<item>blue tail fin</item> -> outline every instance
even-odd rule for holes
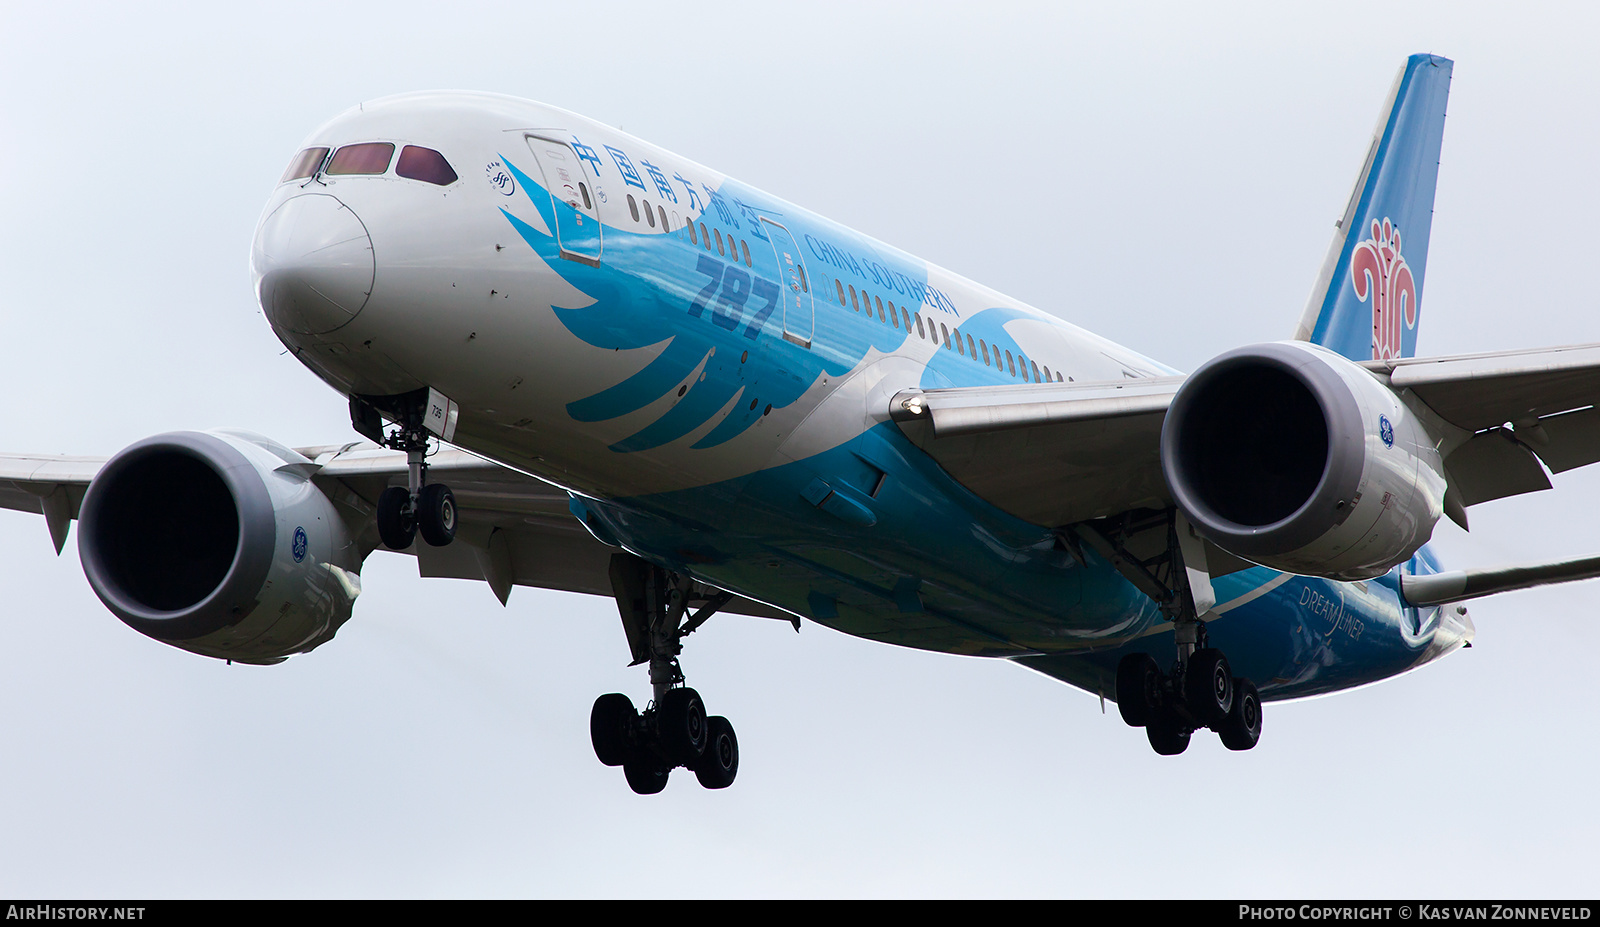
[[[1401,70],[1381,116],[1366,159],[1296,333],[1295,338],[1319,344],[1355,360],[1414,356],[1446,106],[1453,61],[1428,54],[1412,55]]]

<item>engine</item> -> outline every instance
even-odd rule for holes
[[[360,549],[334,503],[310,480],[316,466],[296,452],[258,436],[232,432],[175,432],[142,440],[111,457],[88,488],[80,510],[79,553],[89,583],[105,605],[125,623],[151,638],[203,655],[249,663],[275,663],[327,641],[349,617],[359,588]]]
[[[1277,570],[1344,580],[1360,580],[1380,575],[1409,558],[1429,537],[1442,512],[1446,483],[1437,444],[1417,415],[1389,388],[1359,366],[1327,349],[1301,342],[1281,342],[1239,348],[1210,360],[1186,380],[1169,406],[1160,441],[1164,476],[1176,503],[1202,535],[1231,554]]]

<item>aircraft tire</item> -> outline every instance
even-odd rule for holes
[[[1231,750],[1240,751],[1252,749],[1259,741],[1262,728],[1262,714],[1259,694],[1255,686],[1247,679],[1237,677],[1234,681],[1234,703],[1227,717],[1216,729],[1224,746]]]
[[[1147,738],[1153,750],[1159,755],[1168,756],[1181,754],[1186,750],[1191,738],[1191,732],[1176,718],[1164,713],[1153,718],[1146,726]]]
[[[672,763],[693,769],[700,761],[706,749],[708,736],[707,718],[703,702],[693,688],[681,687],[669,690],[664,694],[656,710],[657,729],[661,744]]]
[[[622,765],[628,783],[634,792],[644,795],[658,793],[665,788],[671,769],[653,757],[645,755],[630,760]]]
[[[405,550],[412,545],[417,529],[414,515],[405,511],[410,499],[410,492],[404,487],[390,486],[381,493],[376,507],[376,520],[380,538],[385,546],[392,550]]]
[[[714,716],[707,719],[708,740],[705,751],[694,770],[699,784],[708,789],[721,789],[730,786],[736,778],[739,760],[737,739],[732,726],[724,717]]]
[[[597,698],[591,711],[590,728],[592,745],[599,761],[606,766],[623,766],[633,752],[629,732],[637,715],[631,700],[621,693],[608,693]]]
[[[1226,719],[1232,706],[1234,696],[1232,675],[1226,659],[1219,650],[1208,648],[1195,651],[1189,658],[1185,676],[1184,695],[1187,706],[1201,724],[1208,727],[1218,725]]]
[[[1152,658],[1145,652],[1125,655],[1118,665],[1115,682],[1115,691],[1119,712],[1128,726],[1139,727],[1146,726],[1153,715],[1160,707],[1161,680],[1160,669]]]
[[[416,518],[417,526],[426,542],[432,546],[440,547],[448,545],[454,539],[456,527],[456,507],[452,491],[445,484],[428,484],[418,493]]]

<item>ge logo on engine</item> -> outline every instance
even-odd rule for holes
[[[1392,448],[1394,444],[1394,431],[1391,423],[1386,416],[1380,415],[1379,426],[1379,432],[1382,440],[1386,447]]]
[[[294,533],[292,543],[292,552],[293,558],[297,563],[303,561],[306,555],[308,546],[308,537],[303,527],[297,527]]]

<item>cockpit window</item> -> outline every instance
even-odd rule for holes
[[[311,177],[321,165],[330,149],[326,147],[304,149],[297,154],[280,180],[280,183]]]
[[[458,176],[441,154],[434,150],[417,146],[408,145],[403,148],[396,166],[396,173],[402,177],[440,185],[449,185],[457,180]]]
[[[395,148],[392,143],[362,143],[339,148],[329,163],[325,173],[332,175],[369,174],[382,174],[387,170]]]

